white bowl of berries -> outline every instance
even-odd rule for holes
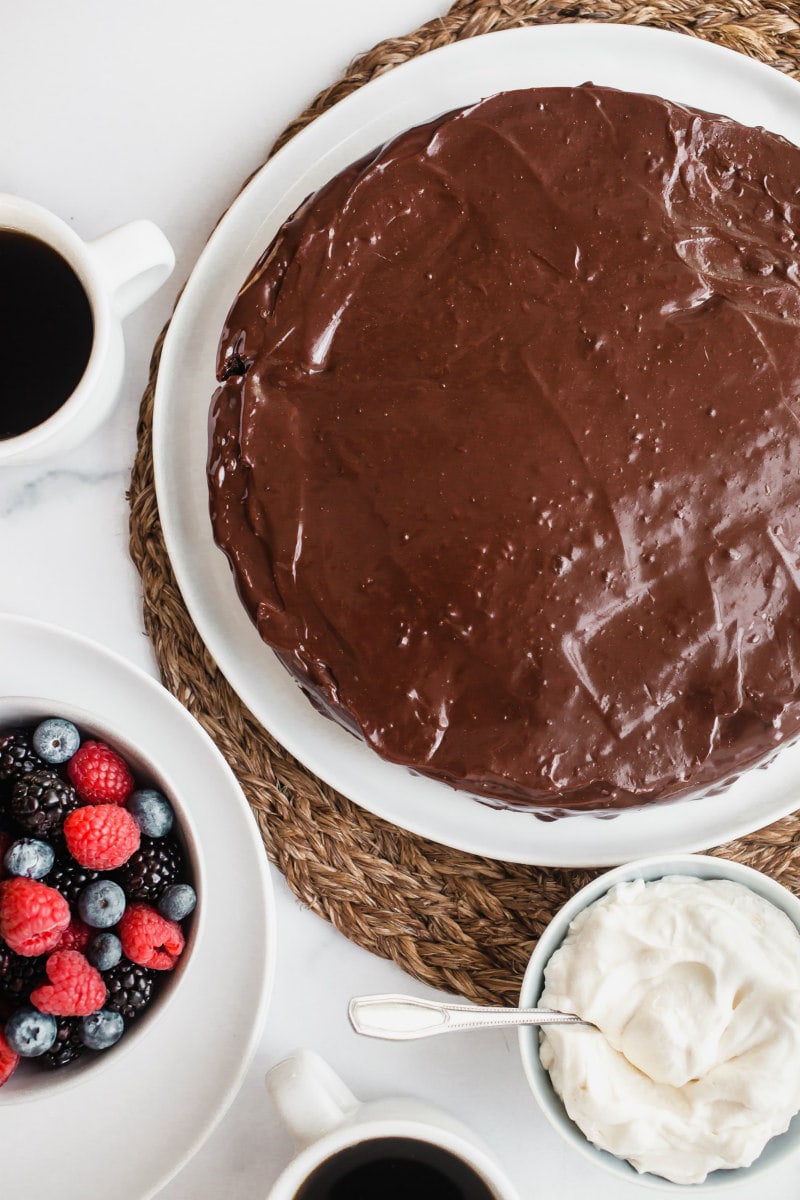
[[[0,697],[0,1105],[22,1102],[87,1079],[105,1060],[136,1044],[178,990],[184,967],[201,934],[203,862],[190,815],[181,795],[154,763],[103,717],[38,698]]]

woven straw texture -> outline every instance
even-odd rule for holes
[[[399,830],[351,803],[309,773],[262,729],[218,671],[185,609],[165,548],[154,489],[151,433],[154,389],[163,336],[153,354],[150,380],[141,404],[137,453],[131,477],[131,553],[142,577],[145,626],[155,648],[164,684],[205,728],[230,763],[254,811],[267,852],[299,899],[356,943],[395,962],[416,979],[481,1003],[514,1003],[529,954],[552,915],[593,873],[506,864],[452,850]],[[405,37],[388,40],[355,60],[345,76],[319,95],[277,141],[276,149],[329,107],[371,79],[416,56],[461,39],[518,26],[587,20],[651,25],[700,37],[757,58],[800,79],[800,11],[796,0],[651,0],[457,0],[448,13]],[[794,890],[800,890],[800,816],[794,815],[722,848],[725,855],[764,870]]]

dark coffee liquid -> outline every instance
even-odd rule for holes
[[[443,1149],[415,1139],[397,1138],[381,1138],[369,1140],[339,1152],[320,1165],[295,1194],[294,1200],[493,1200],[493,1194],[469,1166]]]
[[[70,266],[59,254],[39,239],[12,230],[0,230],[0,439],[6,439],[28,431],[53,415],[74,391],[87,365],[93,342],[93,318],[85,290]]]

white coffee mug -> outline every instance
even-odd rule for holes
[[[293,1200],[300,1188],[321,1165],[342,1151],[375,1139],[410,1139],[444,1150],[469,1167],[488,1190],[494,1200],[518,1200],[518,1194],[490,1153],[467,1127],[448,1114],[415,1098],[400,1097],[360,1102],[327,1063],[315,1052],[304,1049],[276,1065],[266,1076],[267,1088],[284,1123],[295,1141],[298,1153],[272,1187],[267,1200]]]
[[[84,373],[72,393],[50,417],[25,432],[0,440],[0,464],[22,465],[38,462],[72,448],[89,435],[109,414],[118,395],[124,368],[124,344],[120,321],[152,295],[170,275],[175,263],[174,253],[164,234],[149,220],[136,220],[86,243],[64,221],[37,204],[9,194],[0,194],[0,229],[24,233],[46,243],[71,266],[86,294],[93,318],[93,338]]]

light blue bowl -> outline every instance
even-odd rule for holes
[[[703,879],[725,879],[742,884],[786,914],[800,933],[800,900],[773,879],[749,867],[717,857],[687,854],[650,857],[618,867],[599,876],[569,900],[551,921],[538,943],[528,965],[521,988],[520,1006],[536,1007],[544,987],[544,970],[551,956],[564,940],[571,922],[580,911],[601,897],[614,885],[637,879],[652,881],[668,875],[687,875]],[[539,1034],[537,1029],[522,1027],[518,1034],[524,1069],[534,1095],[549,1122],[567,1142],[585,1158],[628,1183],[635,1183],[664,1191],[705,1193],[751,1181],[800,1152],[800,1113],[795,1116],[786,1132],[770,1140],[761,1154],[749,1167],[732,1170],[719,1170],[709,1174],[702,1184],[678,1185],[652,1174],[638,1172],[628,1162],[594,1146],[567,1114],[539,1058]]]

